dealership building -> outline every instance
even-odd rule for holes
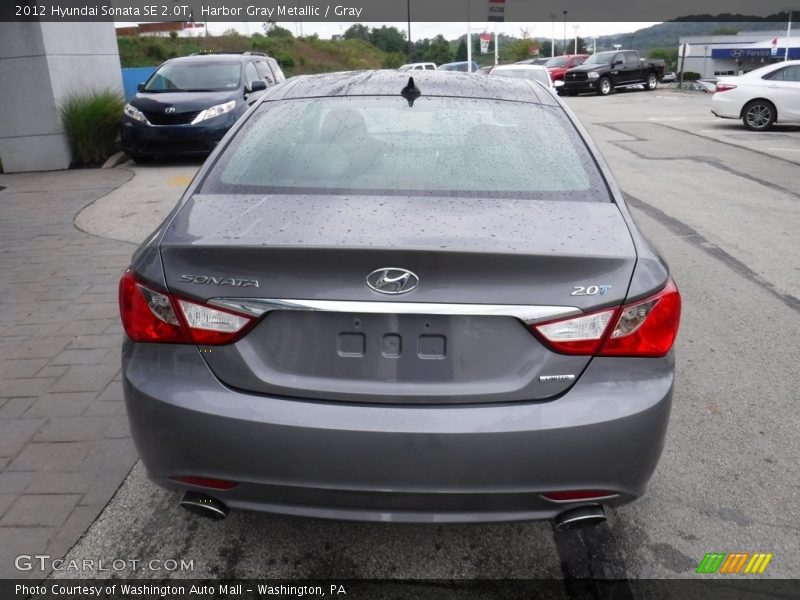
[[[37,21],[21,23],[0,22],[0,162],[5,173],[67,169],[72,161],[72,154],[60,114],[60,107],[73,95],[96,91],[123,93],[123,83],[116,36],[112,22],[58,22]]]
[[[680,49],[685,42],[689,47],[685,59],[684,71],[700,73],[704,78],[712,78],[722,75],[735,75],[744,73],[778,61],[783,61],[787,54],[789,59],[800,59],[800,34],[793,31],[791,37],[787,37],[787,29],[776,31],[742,32],[735,35],[713,35],[680,37]]]

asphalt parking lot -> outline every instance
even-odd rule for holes
[[[237,512],[221,523],[198,519],[178,507],[179,495],[152,486],[138,464],[67,558],[193,560],[193,571],[121,570],[96,575],[160,577],[515,578],[607,577],[666,578],[691,577],[706,552],[774,552],[768,576],[800,578],[800,442],[795,374],[800,357],[800,237],[800,188],[797,176],[800,159],[800,129],[788,127],[761,134],[746,132],[739,123],[718,121],[707,111],[711,96],[658,91],[569,98],[568,102],[594,136],[628,196],[637,222],[670,264],[684,300],[683,322],[676,349],[678,379],[666,449],[645,498],[611,513],[607,524],[579,533],[555,533],[548,522],[483,525],[402,525],[331,522]],[[170,208],[196,164],[135,168],[137,178],[153,178],[152,197],[128,198],[124,187],[98,200],[77,216],[76,225],[94,235],[128,241],[141,240]],[[54,576],[87,576],[91,573],[64,572]]]

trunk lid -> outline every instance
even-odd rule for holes
[[[180,209],[160,245],[168,286],[176,294],[214,303],[231,299],[263,308],[265,299],[311,304],[314,310],[270,310],[241,341],[202,353],[214,373],[226,384],[249,392],[342,401],[411,403],[457,403],[545,399],[564,392],[577,380],[590,358],[552,353],[531,334],[519,315],[542,317],[619,305],[624,300],[636,258],[635,249],[623,217],[614,203],[557,201],[279,195],[261,196],[197,195]],[[410,292],[391,296],[370,289],[365,278],[374,270],[387,267],[407,269],[419,277],[419,285]],[[588,295],[571,295],[577,288],[593,290],[604,289]],[[552,375],[574,375],[574,379],[539,380]],[[462,305],[479,305],[475,311]]]

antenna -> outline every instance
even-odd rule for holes
[[[408,84],[401,91],[401,95],[408,100],[409,107],[413,107],[414,101],[421,95],[421,91],[416,87],[413,77],[409,77]]]

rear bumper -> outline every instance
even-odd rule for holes
[[[212,374],[196,347],[125,342],[123,350],[123,382],[133,438],[151,479],[166,487],[203,491],[236,508],[315,517],[374,521],[459,522],[548,519],[577,504],[554,503],[539,496],[542,492],[576,489],[612,489],[618,496],[601,503],[612,506],[629,502],[642,494],[661,454],[670,410],[673,379],[673,359],[594,359],[576,385],[563,397],[549,402],[446,406],[357,405],[250,395],[225,387]],[[241,485],[228,491],[211,491],[174,483],[169,478],[184,474],[237,481]]]
[[[195,125],[168,125],[160,126],[144,125],[127,118],[123,119],[121,127],[121,138],[123,150],[129,153],[148,156],[165,155],[205,155],[210,153],[236,121],[236,116],[232,113]]]
[[[730,96],[726,98],[726,92],[721,93],[716,93],[712,96],[711,107],[711,112],[716,116],[721,118],[736,119],[740,119],[743,106],[742,102]]]

